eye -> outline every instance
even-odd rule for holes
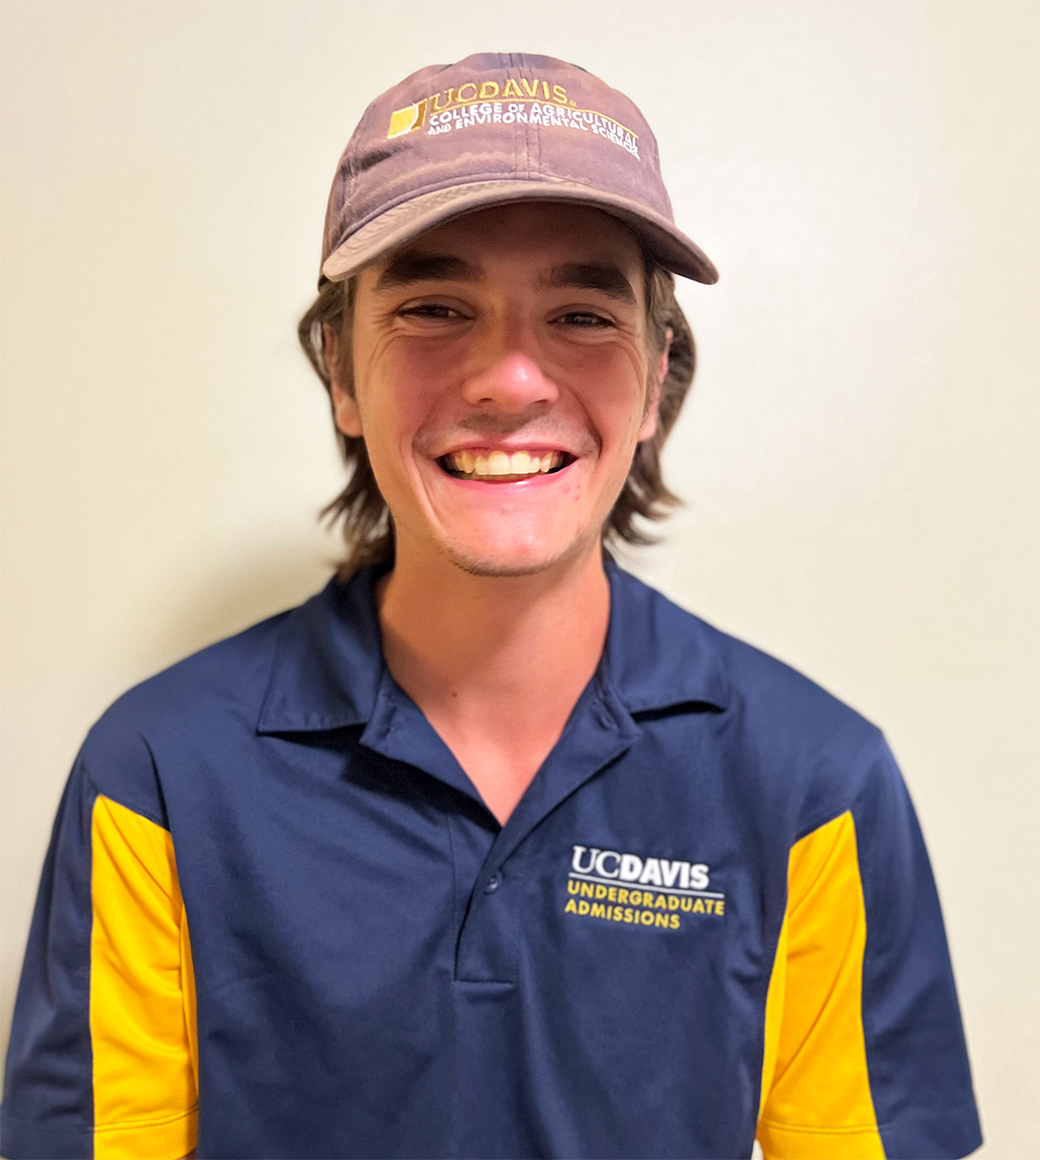
[[[457,309],[442,303],[422,303],[403,307],[398,310],[398,314],[403,317],[421,320],[440,321],[454,320],[463,317]]]
[[[557,317],[556,322],[568,326],[583,328],[606,328],[614,325],[611,320],[593,311],[583,310],[574,310],[565,313]]]

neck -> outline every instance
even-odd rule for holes
[[[593,550],[537,574],[506,577],[474,576],[445,561],[399,559],[382,584],[379,615],[387,662],[395,678],[397,664],[405,671],[417,665],[447,691],[501,687],[515,692],[532,687],[548,690],[578,669],[589,679],[602,654],[609,617],[609,588],[598,543]]]
[[[384,655],[391,674],[421,709],[452,750],[500,821],[504,820],[558,738],[580,694],[595,672],[604,648],[610,609],[609,587],[598,542],[582,554],[536,574],[510,577],[472,576],[446,560],[400,552],[378,595]]]

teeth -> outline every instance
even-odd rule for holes
[[[510,456],[503,451],[494,451],[484,460],[478,455],[477,460],[477,467],[478,473],[484,473],[496,476],[502,476],[510,474]]]
[[[485,454],[464,450],[449,454],[448,461],[452,469],[458,473],[477,478],[489,477],[527,476],[548,472],[559,466],[563,456],[560,452],[550,451],[540,455],[521,450],[510,454],[500,450]]]

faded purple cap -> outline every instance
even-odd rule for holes
[[[320,282],[340,281],[424,231],[473,210],[497,204],[534,199],[574,202],[605,210],[631,228],[666,269],[704,283],[715,283],[718,271],[701,249],[675,226],[670,200],[661,178],[656,138],[636,106],[625,96],[578,67],[550,57],[522,54],[475,54],[455,64],[422,68],[368,106],[339,162],[327,207]]]

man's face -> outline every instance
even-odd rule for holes
[[[541,571],[597,545],[606,518],[626,478],[637,442],[654,434],[661,364],[649,376],[642,255],[633,235],[609,216],[591,208],[533,202],[487,209],[431,230],[359,275],[353,327],[354,394],[334,376],[333,395],[337,425],[348,435],[364,437],[376,479],[394,517],[400,553],[438,554],[475,575],[515,575]]]

